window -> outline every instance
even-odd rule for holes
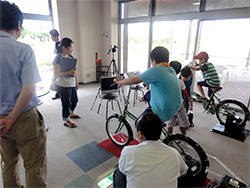
[[[179,13],[194,12],[198,12],[199,10],[199,0],[156,0],[156,15],[171,14]]]
[[[163,46],[167,48],[169,50],[170,54],[170,61],[175,60],[182,62],[185,60],[186,56],[187,45],[188,39],[189,23],[190,21],[186,20],[188,21],[170,21],[154,22],[153,25],[153,39],[152,48],[154,48],[157,46]]]
[[[139,1],[135,1],[126,3],[123,3],[122,10],[122,18],[128,18],[139,17],[148,16],[149,12],[149,4],[150,0],[143,0]]]
[[[23,27],[24,29],[18,41],[28,44],[31,46],[34,52],[36,57],[36,61],[42,81],[43,82],[36,85],[39,87],[48,87],[48,85],[51,81],[53,75],[52,70],[52,62],[54,58],[54,49],[55,45],[53,41],[50,40],[49,30],[50,31],[52,27],[52,22],[50,21],[46,21],[30,20],[24,19],[23,23]]]
[[[206,51],[210,56],[210,60],[215,64],[220,65],[229,66],[233,67],[234,71],[237,71],[240,75],[245,68],[246,68],[249,51],[250,38],[248,37],[250,32],[250,19],[237,19],[233,20],[204,21],[202,23],[201,37],[200,40],[199,51]]]
[[[224,9],[237,8],[250,7],[250,1],[248,0],[207,0],[206,3],[206,8],[204,9],[209,10],[213,10]]]
[[[18,41],[28,44],[31,46],[35,54],[37,64],[42,81],[37,84],[38,89],[48,88],[53,76],[52,67],[52,63],[55,55],[54,52],[55,44],[50,39],[49,31],[53,28],[52,21],[47,21],[52,19],[49,15],[49,0],[10,0],[10,2],[15,3],[20,9],[24,14],[23,28],[24,28]]]
[[[19,6],[20,10],[24,13],[35,14],[45,15],[49,15],[49,11],[48,0],[17,0],[9,0],[9,1],[14,3]]]
[[[179,61],[184,65],[194,61],[192,57],[201,51],[207,51],[210,57],[209,61],[213,63],[218,71],[222,87],[224,88],[221,94],[224,98],[229,96],[227,95],[233,93],[235,98],[243,102],[250,100],[241,94],[249,87],[250,63],[250,40],[249,36],[250,30],[250,21],[248,8],[250,7],[250,0],[207,0],[205,5],[199,12],[200,4],[200,0],[156,0],[151,2],[157,3],[149,6],[152,7],[152,14],[148,14],[142,7],[146,7],[144,1],[131,2],[136,3],[139,8],[138,12],[132,15],[127,8],[122,9],[124,15],[120,20],[120,24],[124,24],[124,28],[121,39],[123,51],[122,50],[123,68],[134,72],[139,64],[141,73],[146,68],[147,62],[149,47],[164,46],[168,48],[170,52],[170,61],[175,60]],[[194,74],[194,84],[203,79],[201,71],[196,71]],[[146,42],[134,42],[141,38]],[[152,34],[147,30],[152,27]],[[203,10],[205,7],[205,13]]]
[[[149,23],[137,23],[135,24],[128,24],[128,68],[128,72],[137,71],[143,72],[147,70],[148,56],[148,48],[149,28]]]

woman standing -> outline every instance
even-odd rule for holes
[[[67,38],[63,38],[56,48],[58,53],[55,58],[53,62],[54,78],[56,78],[56,89],[60,96],[62,105],[62,113],[63,121],[65,121],[64,126],[66,126],[70,128],[74,128],[78,126],[75,123],[71,122],[70,118],[74,118],[77,119],[81,116],[74,114],[74,111],[78,101],[77,91],[76,91],[79,87],[77,80],[76,68],[72,68],[71,70],[65,72],[61,72],[62,64],[63,60],[65,63],[65,61],[74,59],[72,55],[71,54],[73,50],[73,42],[71,39]]]

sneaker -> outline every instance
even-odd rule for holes
[[[194,127],[194,124],[190,124],[189,127]]]

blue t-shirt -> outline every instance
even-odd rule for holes
[[[158,115],[163,122],[170,120],[178,111],[180,107],[182,102],[179,81],[173,68],[170,68],[160,65],[149,68],[148,70],[138,76],[144,81],[146,85],[152,84],[151,85],[151,93],[150,102],[151,108],[154,113]]]

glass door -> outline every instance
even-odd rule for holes
[[[154,48],[157,46],[163,46],[167,48],[169,50],[170,54],[170,61],[177,60],[175,61],[180,61],[182,64],[186,57],[187,47],[188,43],[189,29],[189,25],[190,21],[188,20],[186,21],[164,21],[154,22],[153,25],[153,37],[152,48]]]
[[[49,88],[53,75],[53,73],[52,68],[53,70],[52,63],[53,61],[55,56],[54,52],[55,44],[50,38],[49,32],[53,27],[52,28],[52,23],[51,21],[47,21],[29,20],[25,19],[23,22],[23,27],[24,29],[19,39],[17,40],[30,45],[35,53],[36,61],[42,81],[38,83],[37,82],[37,87],[42,89],[43,88]]]
[[[128,59],[127,68],[128,72],[138,71],[143,72],[147,70],[148,56],[148,48],[149,28],[149,23],[138,23],[134,24],[128,24]]]

